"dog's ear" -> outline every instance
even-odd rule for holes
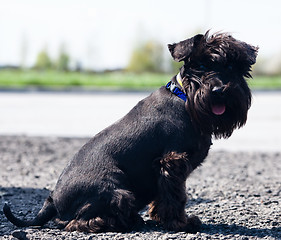
[[[251,45],[244,42],[242,42],[243,47],[245,50],[246,56],[246,60],[249,65],[252,65],[256,63],[256,59],[259,47],[255,47]]]
[[[200,34],[197,35],[189,39],[182,41],[178,43],[170,44],[168,44],[168,48],[174,60],[178,62],[182,61],[188,58],[193,51],[204,35]]]
[[[242,48],[240,47],[241,51],[242,49],[241,58],[241,70],[242,68],[245,73],[244,74],[245,77],[250,78],[251,78],[251,73],[250,75],[251,70],[251,66],[256,63],[256,59],[258,51],[258,47],[255,47],[251,45],[244,42],[241,42]]]

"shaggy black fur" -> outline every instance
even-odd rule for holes
[[[87,143],[80,150],[68,164],[62,173],[53,192],[49,196],[39,214],[32,221],[24,221],[17,218],[12,214],[8,205],[4,205],[4,212],[7,218],[14,224],[20,227],[42,225],[53,218],[63,228],[69,231],[99,232],[108,231],[131,231],[143,221],[138,212],[146,206],[150,206],[149,212],[152,219],[159,222],[168,230],[194,232],[198,231],[200,227],[200,220],[194,216],[187,217],[185,211],[186,198],[185,187],[185,181],[189,174],[202,163],[208,153],[211,143],[211,137],[229,137],[235,128],[239,128],[245,124],[247,117],[247,112],[251,103],[251,94],[244,77],[250,77],[250,70],[255,61],[257,53],[257,48],[237,40],[225,33],[221,33],[210,36],[206,33],[168,46],[172,56],[176,61],[185,61],[180,70],[183,88],[175,76],[171,81],[188,97],[186,102],[174,94],[167,87],[162,87],[140,102],[124,117],[98,134]]]

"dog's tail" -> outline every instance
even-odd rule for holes
[[[57,215],[57,211],[54,205],[53,200],[51,197],[48,197],[45,202],[42,208],[34,219],[32,220],[27,221],[19,219],[20,218],[15,217],[11,211],[10,207],[5,203],[3,209],[3,211],[8,220],[12,223],[18,227],[38,226],[42,226],[49,221],[54,217]]]

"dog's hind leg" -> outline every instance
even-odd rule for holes
[[[164,228],[175,231],[197,232],[199,230],[201,223],[198,217],[194,216],[187,218],[185,211],[186,200],[187,202],[185,182],[187,177],[190,173],[192,169],[188,161],[187,155],[183,153],[170,152],[163,157],[158,164],[160,168],[160,172],[158,182],[158,190],[156,199],[150,204],[149,214],[152,219],[159,222],[163,224]]]
[[[137,210],[134,204],[135,199],[133,195],[130,191],[122,189],[116,189],[112,191],[111,199],[106,199],[107,203],[99,210],[99,214],[94,213],[94,206],[99,204],[96,203],[91,204],[87,204],[83,207],[81,209],[79,213],[75,219],[69,222],[65,228],[65,230],[70,231],[93,232],[97,233],[100,232],[107,232],[111,231],[122,232],[127,232],[132,230],[140,225],[143,221],[139,215]]]
[[[104,232],[106,229],[106,222],[102,219],[99,217],[94,218],[89,220],[77,219],[71,221],[66,225],[65,230],[68,231],[72,231],[87,232],[91,232],[95,233]]]

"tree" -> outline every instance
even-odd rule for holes
[[[161,44],[155,41],[148,41],[142,44],[134,50],[133,51],[128,65],[127,68],[128,71],[139,72],[162,72],[163,70],[163,48]]]
[[[69,69],[69,64],[70,58],[66,51],[65,46],[63,43],[60,47],[59,51],[59,55],[57,60],[56,62],[56,66],[57,70],[62,71],[68,71]]]
[[[43,49],[43,50],[39,52],[37,56],[35,66],[33,66],[37,69],[42,70],[46,70],[51,68],[52,66],[52,62],[49,56],[46,48]]]

